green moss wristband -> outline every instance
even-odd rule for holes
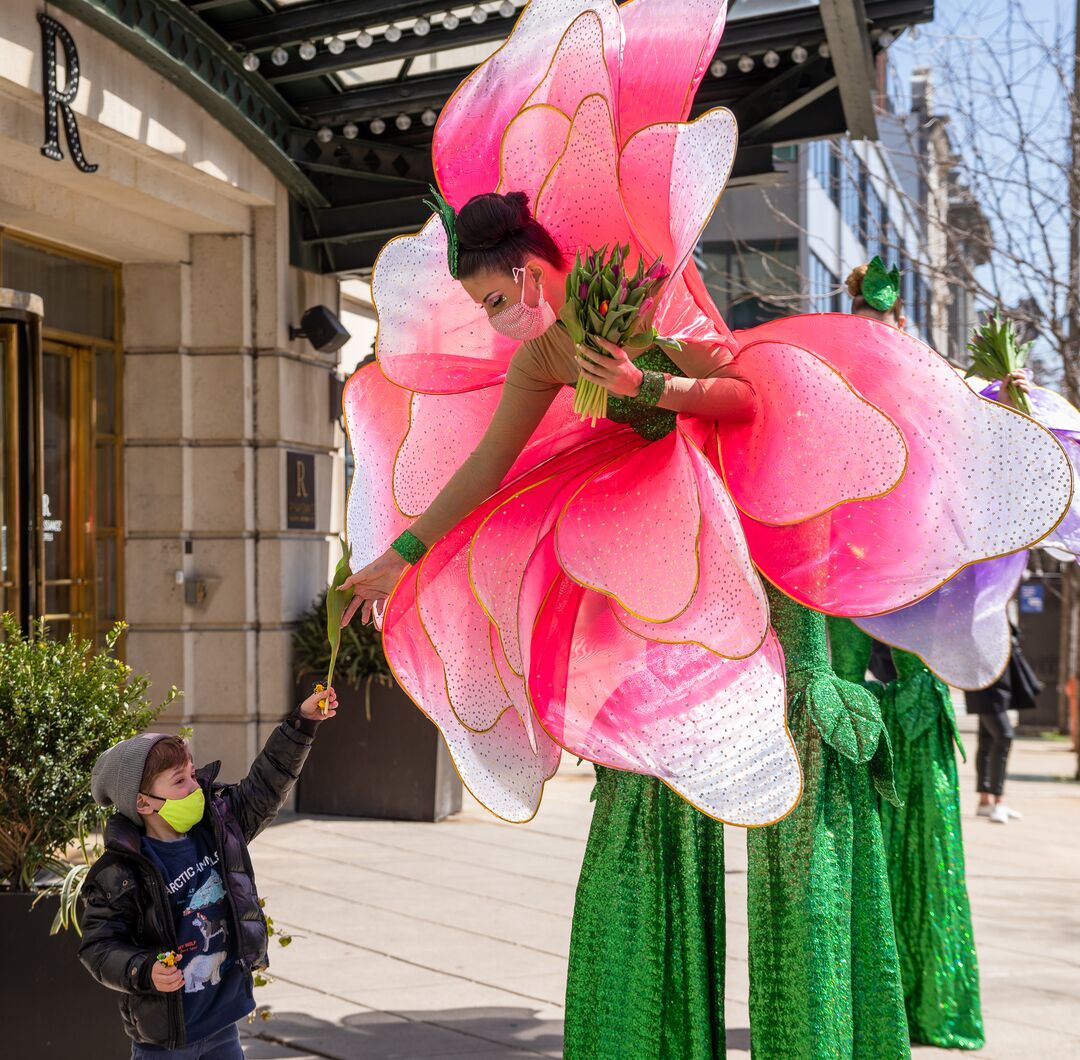
[[[410,564],[415,564],[424,556],[428,548],[417,538],[410,531],[406,530],[391,544],[391,548]]]
[[[639,393],[634,400],[644,405],[656,406],[663,395],[666,383],[666,377],[663,372],[644,369]]]

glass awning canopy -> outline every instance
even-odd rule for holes
[[[424,0],[53,0],[54,5],[110,34],[184,86],[268,162],[289,188],[300,209],[296,263],[327,272],[366,274],[382,244],[394,235],[415,230],[428,214],[421,201],[431,178],[431,133],[440,110],[463,77],[506,39],[525,0],[486,0],[463,4]],[[731,107],[740,123],[740,144],[732,181],[750,181],[772,173],[773,145],[840,134],[873,135],[873,55],[905,29],[933,18],[933,0],[863,0],[865,24],[858,23],[854,0],[732,0],[723,38],[695,101],[695,113],[719,105]]]

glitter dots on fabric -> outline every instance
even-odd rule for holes
[[[754,826],[779,819],[795,805],[801,785],[798,762],[786,726],[782,652],[770,634],[761,650],[746,660],[724,660],[695,645],[666,645],[635,636],[619,625],[604,599],[558,574],[537,617],[529,666],[529,692],[543,727],[565,748],[600,764],[656,776],[705,813],[731,823]]]
[[[458,395],[433,395],[417,393],[411,395],[409,430],[396,455],[393,473],[395,499],[400,510],[414,518],[422,514],[449,479],[478,444],[485,425],[489,423],[501,395],[501,387],[490,388]],[[446,425],[454,422],[458,429],[447,432]]]
[[[575,581],[614,598],[627,610],[651,622],[667,622],[687,610],[699,583],[698,543],[701,533],[702,513],[687,447],[675,432],[644,450],[621,458],[597,473],[565,508],[556,529],[556,547],[562,567]],[[641,563],[641,556],[663,557],[663,562]]]
[[[586,10],[572,22],[563,36],[544,78],[526,100],[525,107],[543,104],[552,107],[569,117],[573,115],[584,98],[593,94],[612,100],[613,93],[604,52],[604,39],[602,22],[597,12]]]
[[[1017,588],[1028,560],[1029,553],[1025,550],[1008,556],[971,565],[936,591],[913,605],[884,615],[854,620],[858,627],[883,642],[915,654],[941,679],[958,688],[975,689],[986,687],[997,679],[1008,664],[1011,648],[1007,605]]]
[[[739,371],[754,384],[758,411],[750,422],[717,424],[725,472],[736,504],[748,516],[766,524],[788,524],[817,516],[838,504],[885,494],[897,484],[904,473],[908,453],[901,432],[890,419],[852,390],[843,377],[812,353],[796,345],[773,342],[749,342],[739,351]]]
[[[722,192],[733,164],[737,145],[737,126],[731,111],[716,109],[708,112],[691,124],[668,123],[648,126],[635,133],[626,143],[619,159],[619,179],[628,213],[639,238],[652,256],[661,256],[673,271],[678,271],[695,247],[702,230]],[[664,171],[670,172],[670,181],[663,185],[651,179],[661,158]]]
[[[574,115],[565,152],[546,179],[536,203],[536,213],[559,246],[569,248],[635,243],[618,188],[617,168],[618,158],[613,118],[606,99],[599,94],[584,98]]]
[[[701,510],[700,575],[691,603],[681,615],[667,623],[648,623],[636,617],[611,600],[610,606],[617,620],[629,631],[645,639],[675,643],[695,643],[713,652],[731,658],[745,658],[759,649],[768,629],[768,608],[762,586],[752,564],[739,524],[738,516],[719,476],[702,452],[683,438],[679,439],[687,448]]]
[[[374,363],[358,370],[346,383],[343,396],[343,406],[354,459],[354,469],[346,516],[346,533],[351,546],[351,563],[355,571],[375,560],[411,522],[396,506],[393,493],[392,463],[394,454],[407,433],[409,425],[409,392],[390,384]]]
[[[569,26],[586,11],[594,11],[602,26],[607,65],[618,72],[621,38],[620,11],[613,2],[586,3],[581,0],[532,0],[522,11],[507,42],[463,81],[441,112],[434,134],[432,152],[436,176],[445,196],[457,208],[476,194],[493,190],[498,184],[500,145],[504,131],[543,78]],[[563,61],[574,56],[562,51]]]
[[[570,126],[569,116],[547,105],[537,105],[522,110],[508,126],[501,148],[499,191],[504,193],[512,191],[524,191],[529,197],[529,202],[535,202],[543,182],[565,148]]]
[[[783,656],[766,628],[762,592],[750,559],[791,593],[842,613],[864,614],[914,602],[971,560],[1022,546],[1049,530],[1064,506],[1057,473],[1038,425],[976,398],[933,351],[882,325],[841,316],[768,324],[745,339],[774,353],[760,391],[768,413],[723,472],[756,515],[803,520],[792,526],[770,526],[737,512],[724,488],[713,423],[613,399],[610,418],[592,426],[571,415],[570,374],[521,381],[513,372],[514,343],[498,335],[446,268],[445,232],[432,220],[417,234],[390,242],[377,261],[371,288],[379,318],[378,369],[364,368],[348,385],[345,402],[357,471],[347,514],[355,568],[373,561],[423,511],[443,534],[426,555],[394,590],[384,623],[384,647],[401,685],[439,727],[468,788],[495,813],[514,822],[531,818],[563,745],[575,753],[657,778],[710,814],[747,824],[761,824],[785,814],[799,795],[798,763],[785,730]],[[683,125],[724,21],[721,0],[635,0],[631,3],[531,0],[506,44],[469,76],[445,107],[435,131],[433,165],[444,195],[458,209],[477,192],[531,191],[535,214],[569,253],[617,241],[631,244],[631,256],[654,248],[674,270],[654,316],[658,330],[691,346],[686,361],[715,376],[739,351],[688,256],[721,190],[736,144],[731,114],[719,110]],[[514,387],[528,388],[555,401],[521,450],[522,430],[486,437],[496,404]],[[492,438],[493,466],[510,469],[479,503],[444,487],[464,467],[458,486],[470,479],[469,453]],[[979,454],[1004,447],[1018,454],[1012,478],[979,470]],[[879,501],[852,500],[893,485],[901,455],[892,421],[911,456],[902,481]],[[811,351],[867,400],[862,402],[820,366],[789,350]],[[807,695],[802,716],[820,713],[834,700]],[[858,740],[870,730],[853,722],[835,729]]]
[[[1058,526],[1038,543],[1040,548],[1054,551],[1059,560],[1066,555],[1080,558],[1080,412],[1061,396],[1045,388],[1033,386],[1029,394],[1032,418],[1052,432],[1064,449],[1071,466],[1073,485],[1073,496],[1069,509]],[[999,386],[992,384],[981,392],[984,397],[997,399]]]
[[[416,391],[444,394],[478,389],[502,382],[516,343],[495,332],[465,290],[449,274],[446,263],[446,233],[437,218],[430,219],[417,235],[392,239],[379,254],[372,277],[372,298],[379,320],[376,351],[382,372],[395,384]]]
[[[532,819],[539,805],[543,786],[556,770],[561,752],[542,732],[536,734],[537,748],[535,752],[515,710],[509,705],[490,729],[478,733],[463,726],[447,700],[443,664],[425,637],[415,605],[416,573],[420,568],[412,569],[388,604],[383,630],[387,657],[398,681],[428,717],[438,726],[461,778],[473,796],[499,818],[518,824]]]
[[[830,614],[871,615],[911,604],[936,589],[968,564],[1028,547],[1055,527],[1071,498],[1071,473],[1066,456],[1052,435],[1031,419],[973,393],[947,361],[917,339],[883,323],[842,313],[786,317],[738,335],[744,344],[760,341],[788,343],[814,351],[901,429],[908,452],[908,464],[901,484],[881,498],[845,504],[823,515],[788,527],[772,527],[744,517],[744,527],[755,561],[768,579],[793,598]],[[1008,452],[1007,462],[987,457]],[[818,451],[817,457],[828,460],[832,453]]]

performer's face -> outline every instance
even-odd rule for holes
[[[522,299],[530,306],[535,306],[539,303],[540,288],[544,281],[544,268],[539,262],[530,262],[525,266],[524,283],[520,271],[517,277],[497,271],[483,271],[460,281],[465,290],[489,318]]]

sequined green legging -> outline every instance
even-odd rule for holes
[[[726,1055],[723,1009],[725,952],[723,826],[700,813],[654,778],[598,767],[594,813],[575,904],[567,990],[564,1054],[568,1060],[712,1060]]]
[[[949,691],[914,655],[896,650],[892,652],[898,676],[883,692],[882,711],[894,750],[896,786],[902,806],[881,803],[881,818],[908,1021],[912,1041],[947,1048],[978,1049],[984,1044],[977,963],[966,883],[955,748],[961,746]],[[865,673],[870,649],[869,638],[846,620],[829,620],[835,665],[839,673],[841,657],[849,660],[850,672]]]
[[[762,1060],[890,1060],[910,1054],[877,801],[879,792],[893,797],[888,747],[876,698],[861,686],[837,679],[830,666],[824,617],[769,589],[773,625],[784,647],[788,674],[788,717],[804,773],[802,798],[795,810],[779,823],[747,832],[751,1055]]]

